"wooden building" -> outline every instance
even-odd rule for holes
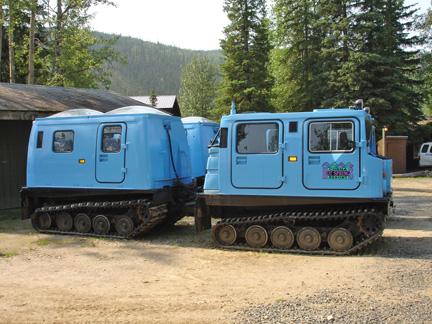
[[[111,91],[57,87],[52,87],[32,85],[0,83],[0,209],[20,208],[20,188],[26,184],[26,166],[28,141],[32,123],[35,118],[48,116],[69,109],[87,108],[103,112],[122,107],[134,105],[147,106],[143,103]]]

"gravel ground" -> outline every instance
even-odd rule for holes
[[[283,301],[276,303],[245,309],[240,311],[234,323],[252,323],[256,324],[261,323],[327,323],[331,322],[338,323],[432,323],[432,301],[430,298],[418,295],[408,295],[407,298],[394,303],[382,302],[377,297],[369,296],[366,298],[357,298],[346,292],[327,290],[323,290],[315,295],[293,302]]]
[[[377,242],[360,253],[362,257],[377,258],[377,268],[379,269],[379,259],[391,260],[393,265],[389,267],[390,271],[381,275],[371,270],[371,276],[370,281],[365,282],[357,289],[341,285],[340,289],[326,288],[317,291],[311,295],[290,297],[285,300],[281,299],[273,303],[263,304],[251,304],[237,312],[234,323],[238,324],[255,323],[373,323],[432,323],[432,250],[432,238],[428,235],[415,235],[416,231],[424,231],[428,233],[432,230],[432,188],[430,180],[412,179],[410,180],[396,180],[394,194],[395,207],[394,215],[390,217],[383,237]],[[401,235],[405,230],[407,235]]]
[[[153,232],[138,240],[119,240],[40,234],[33,230],[29,220],[21,221],[18,212],[0,212],[0,324],[44,323],[71,324],[97,323],[129,324],[154,323],[158,324],[253,323],[432,323],[432,177],[418,179],[405,178],[394,180],[395,215],[390,217],[382,238],[370,245],[359,254],[348,256],[331,256],[230,251],[217,249],[211,241],[211,231],[195,232],[192,216],[184,218],[175,227],[159,232]]]

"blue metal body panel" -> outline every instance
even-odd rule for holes
[[[192,182],[192,173],[190,169],[190,154],[181,118],[155,112],[150,108],[134,110],[123,108],[123,111],[115,111],[100,115],[42,118],[34,121],[30,138],[28,153],[27,187],[52,188],[153,190],[173,185],[177,181],[170,157],[170,145],[166,129],[168,129],[171,139],[173,158],[176,170],[180,180],[186,184]],[[72,148],[64,146],[67,141],[72,142]]]
[[[369,132],[372,127],[370,114],[364,110],[344,109],[324,109],[311,112],[285,113],[259,113],[237,114],[222,117],[220,127],[227,130],[226,148],[217,145],[210,148],[204,190],[204,194],[262,196],[299,197],[366,198],[378,199],[388,196],[391,192],[391,160],[380,157],[375,154],[374,141]]]
[[[206,169],[208,156],[208,148],[217,133],[219,129],[219,124],[211,120],[200,117],[184,117],[182,120],[187,136],[191,157],[191,162],[192,168],[196,177],[204,177],[206,173]]]

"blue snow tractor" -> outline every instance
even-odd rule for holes
[[[392,204],[391,189],[392,160],[376,154],[375,132],[369,108],[363,108],[362,101],[357,101],[355,106],[348,109],[319,109],[311,112],[275,113],[252,113],[236,114],[234,106],[230,115],[222,117],[218,137],[210,148],[203,193],[197,196],[195,218],[197,231],[210,228],[212,218],[221,220],[212,228],[213,241],[221,248],[262,251],[301,252],[324,254],[349,254],[359,250],[379,237],[382,233]]]
[[[194,175],[197,180],[199,186],[203,185],[205,176],[208,156],[208,149],[219,129],[219,124],[209,119],[201,117],[184,117],[182,120],[186,133],[190,151],[192,168]]]
[[[121,108],[103,114],[96,111],[84,109],[66,111],[47,118],[36,119],[33,124],[29,142],[27,172],[27,186],[21,190],[22,219],[31,218],[34,229],[44,233],[72,234],[96,236],[130,238],[161,224],[174,223],[186,213],[193,209],[196,192],[196,181],[191,165],[190,153],[185,131],[181,119],[149,107],[134,106]]]

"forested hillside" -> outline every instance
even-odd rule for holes
[[[222,61],[222,55],[220,51],[197,51],[182,49],[177,47],[145,41],[136,38],[128,37],[121,37],[112,48],[126,56],[128,64],[124,65],[116,63],[106,68],[112,73],[110,90],[129,96],[150,95],[153,89],[157,95],[178,95],[180,87],[180,78],[182,69],[191,60],[194,55],[207,55],[211,61],[215,63]],[[108,37],[113,35],[103,35]]]

